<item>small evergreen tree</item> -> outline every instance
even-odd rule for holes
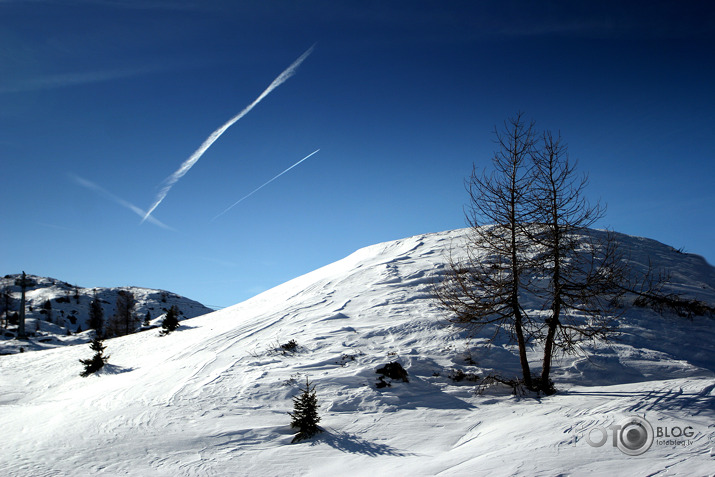
[[[90,302],[89,309],[89,320],[88,327],[94,329],[97,336],[103,336],[104,315],[100,300],[98,298],[95,291],[94,299]]]
[[[8,328],[10,312],[13,306],[14,301],[11,294],[7,288],[0,293],[0,316],[4,315],[5,318],[4,323],[4,328]]]
[[[94,339],[90,342],[90,347],[96,354],[90,359],[80,359],[79,361],[84,365],[85,369],[79,376],[86,377],[100,370],[106,363],[110,356],[104,356],[103,353],[106,347],[104,346],[103,341],[96,333]]]
[[[144,319],[143,326],[147,327],[150,326],[151,315],[150,311],[147,311],[147,312]]]
[[[311,384],[306,375],[306,387],[301,389],[301,393],[293,398],[294,406],[294,411],[288,414],[292,417],[291,427],[299,430],[298,434],[293,438],[292,443],[299,442],[300,440],[307,439],[323,431],[324,430],[317,425],[320,420],[317,411],[319,407],[315,390],[315,386]]]
[[[179,325],[178,316],[178,309],[176,305],[172,305],[165,316],[162,322],[162,334],[165,335],[177,329]]]
[[[43,303],[42,308],[43,310],[48,322],[52,322],[52,308],[51,301],[48,299]]]

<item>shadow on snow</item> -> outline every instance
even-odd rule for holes
[[[324,443],[336,449],[346,453],[366,455],[374,457],[381,456],[390,456],[403,457],[415,454],[406,453],[385,444],[379,444],[371,442],[354,435],[344,432],[338,432],[325,430],[311,439],[311,445],[316,445],[320,443]]]

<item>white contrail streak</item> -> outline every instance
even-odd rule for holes
[[[100,186],[86,179],[70,173],[69,176],[78,184],[99,194],[132,211],[141,217],[144,217],[145,211],[123,199],[117,196],[116,196]],[[167,230],[176,231],[176,230],[160,221],[152,216],[147,219],[152,223]]]
[[[239,113],[211,134],[189,158],[181,164],[180,168],[167,178],[155,201],[142,218],[142,224],[163,200],[176,182],[187,173],[213,143],[231,126],[245,115],[264,98],[276,88],[289,79],[295,72],[301,63],[312,53],[314,46],[312,46],[277,77],[273,81],[254,101],[247,106]]]
[[[245,196],[240,199],[220,213],[213,218],[212,222],[222,215],[224,214],[244,200],[246,199],[281,176],[289,171],[318,152],[321,149],[317,149],[317,150],[311,153],[307,156],[302,159],[283,171],[260,186]]]

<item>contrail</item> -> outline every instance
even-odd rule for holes
[[[254,190],[245,196],[240,199],[236,202],[217,215],[211,220],[212,222],[222,215],[224,214],[244,200],[246,199],[267,185],[281,176],[312,156],[317,153],[321,149],[317,149],[317,150],[311,153],[310,154],[294,164],[277,175]]]
[[[277,77],[273,81],[254,101],[247,106],[239,113],[211,134],[189,158],[181,164],[180,168],[171,175],[165,180],[165,184],[158,194],[155,201],[143,217],[141,222],[143,223],[163,200],[176,182],[187,173],[213,143],[231,126],[245,115],[264,98],[276,88],[286,81],[291,77],[302,62],[313,52],[314,44]]]
[[[145,211],[123,199],[116,196],[100,186],[88,180],[71,173],[69,173],[70,178],[80,185],[96,192],[122,206],[132,211],[141,217],[144,217]],[[152,223],[167,230],[176,231],[176,230],[160,221],[152,216],[147,219]]]

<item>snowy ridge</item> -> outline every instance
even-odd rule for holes
[[[475,396],[473,383],[449,379],[457,371],[482,375],[495,371],[507,376],[519,371],[514,346],[505,342],[487,348],[483,337],[469,338],[466,330],[449,325],[431,295],[432,282],[443,272],[446,253],[463,243],[465,229],[376,244],[229,308],[184,322],[178,331],[162,338],[155,330],[106,341],[109,364],[99,375],[81,378],[78,359],[90,356],[87,345],[0,357],[0,407],[5,438],[0,463],[4,475],[30,476],[85,475],[419,475],[582,475],[589,472],[646,475],[707,475],[712,471],[715,404],[715,334],[712,317],[686,319],[637,308],[628,309],[622,324],[623,335],[613,344],[589,345],[590,358],[571,356],[556,361],[553,378],[560,394],[540,399],[515,397],[499,386]],[[635,264],[647,265],[646,254],[671,271],[675,287],[690,296],[715,304],[715,270],[702,259],[651,240],[618,235]],[[628,456],[609,444],[592,448],[585,439],[592,426],[606,427],[631,415],[645,416],[655,428],[689,427],[695,432],[687,445],[654,444],[643,456]],[[288,445],[295,431],[288,427],[292,400],[306,374],[316,385],[324,433],[305,443]],[[377,390],[375,369],[391,361],[399,361],[409,373],[410,381]],[[295,352],[284,352],[279,346],[293,339],[299,346]],[[539,348],[529,358],[538,367]]]
[[[120,291],[130,292],[136,302],[133,313],[141,323],[149,312],[151,326],[160,323],[169,308],[174,305],[179,309],[179,319],[191,318],[213,312],[213,310],[195,301],[167,291],[133,286],[121,287],[99,287],[89,288],[79,287],[53,278],[27,275],[35,284],[26,290],[26,330],[31,339],[27,341],[17,341],[13,331],[4,329],[0,344],[0,354],[18,353],[21,347],[25,351],[47,349],[65,345],[74,345],[88,342],[92,336],[89,326],[89,306],[95,296],[99,299],[103,310],[105,323],[115,314],[117,297]],[[0,278],[0,290],[9,292],[13,301],[11,313],[19,309],[21,290],[14,282],[22,276],[17,274]],[[49,301],[50,309],[44,308]]]

